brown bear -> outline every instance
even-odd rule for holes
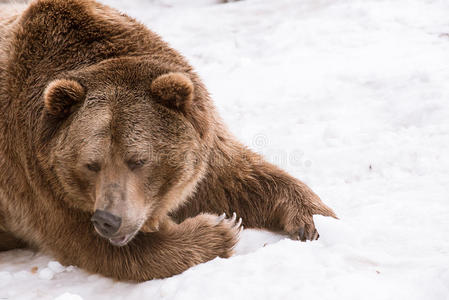
[[[203,84],[184,58],[143,25],[113,9],[90,0],[35,0],[20,13],[1,17],[0,42],[0,249],[5,250],[26,245],[48,253],[64,264],[76,265],[86,270],[123,280],[140,281],[171,276],[215,257],[229,257],[238,239],[242,217],[244,226],[282,232],[302,241],[319,238],[312,219],[314,214],[336,217],[334,213],[304,184],[268,162],[238,142],[223,125]]]

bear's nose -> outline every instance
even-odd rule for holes
[[[100,233],[106,237],[110,237],[117,232],[120,227],[121,223],[121,217],[112,214],[106,211],[102,210],[96,210],[91,219],[95,227]]]

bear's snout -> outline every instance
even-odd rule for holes
[[[122,218],[118,216],[112,214],[106,211],[97,209],[93,215],[91,219],[96,229],[102,236],[107,237],[111,237],[118,231],[120,227],[122,222]]]

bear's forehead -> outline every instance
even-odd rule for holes
[[[88,114],[83,113],[83,116],[72,123],[71,129],[69,135],[72,139],[71,144],[77,145],[86,151],[108,151],[114,149],[118,152],[127,152],[149,146],[155,141],[152,135],[156,134],[150,128],[142,126],[139,122],[133,121],[121,122],[122,118],[114,118],[112,113],[106,109],[101,111],[96,111],[95,115],[91,116]]]
[[[129,134],[128,132],[144,129],[152,122],[147,116],[151,115],[151,110],[149,105],[145,105],[146,113],[142,112],[143,105],[139,103],[135,103],[137,99],[128,98],[124,101],[116,101],[118,100],[104,101],[103,100],[101,106],[94,100],[89,100],[93,103],[91,103],[82,108],[78,114],[79,118],[76,120],[77,128],[85,130],[99,136],[104,136],[111,133],[111,131],[120,131],[125,136]]]
[[[93,140],[97,140],[101,142],[113,141],[118,144],[132,145],[137,143],[137,145],[157,142],[161,140],[182,140],[184,135],[189,131],[189,127],[183,118],[158,104],[152,102],[152,100],[143,96],[135,96],[123,87],[117,87],[113,92],[101,94],[102,99],[98,99],[95,95],[92,99],[87,99],[85,104],[80,109],[71,126],[72,132],[78,136],[80,133],[88,135],[87,139]]]

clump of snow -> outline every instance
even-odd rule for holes
[[[83,298],[78,295],[67,293],[65,293],[55,298],[54,300],[83,300]]]
[[[283,236],[256,230],[245,230],[233,258],[212,260],[171,278],[140,283],[119,282],[72,267],[65,268],[43,254],[22,250],[0,253],[0,298],[17,299],[52,299],[72,294],[87,299],[208,299],[423,299],[446,300],[449,294],[449,201],[449,83],[449,2],[444,0],[365,0],[361,1],[305,0],[250,0],[221,4],[217,1],[139,0],[127,1],[103,0],[147,24],[189,59],[206,83],[225,122],[244,143],[310,185],[338,213],[340,221],[317,216],[315,221],[321,237],[318,241],[304,243],[288,240]]]
[[[49,268],[45,268],[41,270],[40,270],[38,274],[39,274],[39,278],[47,280],[49,280],[53,279],[55,272],[54,272]]]
[[[66,270],[67,269],[58,262],[56,261],[50,261],[48,264],[48,268],[55,273],[60,273]]]

